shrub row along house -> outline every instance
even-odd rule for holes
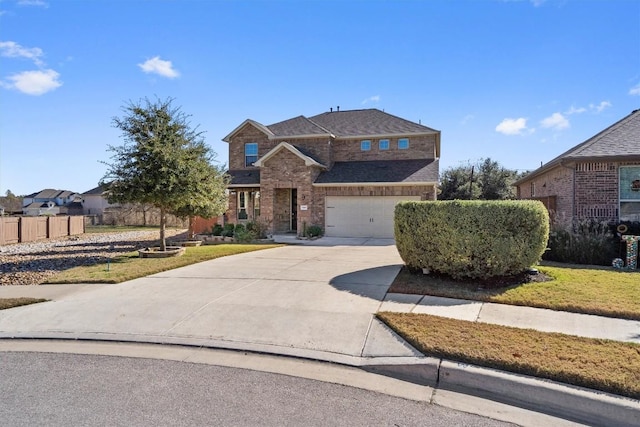
[[[516,182],[519,198],[540,200],[546,205],[557,221],[568,223],[575,220],[592,220],[609,222],[632,221],[640,221],[640,109],[635,111],[604,130],[545,164]]]
[[[321,226],[326,236],[373,237],[393,237],[393,220],[395,204],[401,200],[436,200],[440,148],[440,132],[423,125],[400,118],[376,109],[342,111],[338,108],[312,117],[299,116],[267,126],[250,119],[244,121],[223,139],[229,146],[229,209],[226,214],[227,222],[240,223],[252,220],[262,222],[273,233],[303,233],[309,225]]]

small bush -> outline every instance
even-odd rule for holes
[[[592,220],[578,220],[569,225],[557,224],[553,225],[549,237],[548,249],[542,257],[546,260],[568,263],[596,265],[605,265],[610,266],[613,259],[620,256],[620,249],[619,238],[612,232],[609,224]]]
[[[321,227],[317,225],[311,225],[306,228],[305,232],[305,236],[309,238],[318,237],[322,235],[323,231]]]
[[[225,237],[232,237],[234,236],[235,226],[236,228],[235,224],[231,223],[228,223],[224,225],[222,235]]]
[[[543,204],[536,201],[455,201],[402,202],[395,206],[395,235],[397,248],[406,265],[412,269],[426,268],[434,272],[455,278],[488,279],[494,277],[520,274],[538,262],[546,247],[549,229],[549,215]]]
[[[212,228],[212,235],[217,236],[221,236],[223,232],[223,228],[220,224],[216,223]]]
[[[255,235],[257,239],[263,239],[267,237],[268,227],[266,223],[258,221],[251,221],[246,224],[246,229],[251,232]]]

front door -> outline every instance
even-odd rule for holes
[[[290,205],[291,218],[290,229],[293,231],[297,231],[297,208],[298,210],[297,201],[297,189],[291,189],[291,194],[290,198],[291,206]]]

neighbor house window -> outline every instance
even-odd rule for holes
[[[407,138],[402,138],[398,140],[398,149],[408,149],[409,147],[409,139]]]
[[[382,139],[380,140],[379,141],[379,150],[388,150],[389,148],[389,140],[387,139]]]
[[[640,221],[640,166],[620,166],[619,171],[619,179],[620,191],[619,196],[620,200],[619,219],[621,221]]]
[[[251,166],[257,161],[258,157],[258,144],[256,143],[246,143],[245,146],[245,165],[246,167]]]
[[[369,151],[371,148],[371,141],[369,140],[362,140],[361,143],[361,151]]]
[[[530,197],[535,197],[535,182],[531,182],[530,187]]]

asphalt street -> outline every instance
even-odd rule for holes
[[[2,372],[0,379],[0,419],[3,425],[14,426],[191,426],[195,425],[274,426],[479,426],[506,426],[510,424],[423,402],[413,401],[357,388],[290,376],[242,369],[173,361],[109,356],[18,352],[1,352],[0,357]]]

